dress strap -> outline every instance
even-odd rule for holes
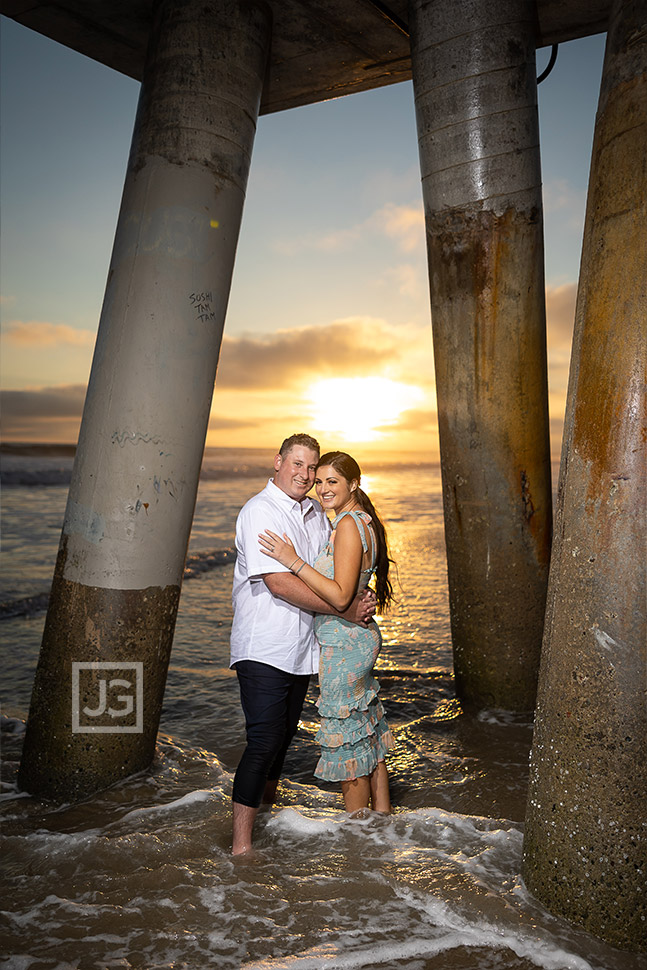
[[[375,542],[372,529],[368,527],[372,517],[367,513],[363,511],[348,510],[340,514],[334,521],[333,528],[336,528],[340,520],[346,515],[350,515],[356,523],[361,540],[364,553],[368,551],[368,544],[366,538],[366,532],[369,533],[371,540],[371,569],[374,567],[376,555]],[[365,524],[367,528],[364,528]]]

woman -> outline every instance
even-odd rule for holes
[[[373,675],[373,668],[381,647],[381,633],[374,619],[364,628],[336,616],[319,614],[315,619],[315,632],[321,648],[319,673],[321,726],[317,736],[323,750],[314,775],[329,781],[340,781],[347,812],[355,812],[369,806],[375,811],[388,814],[391,808],[385,755],[394,742],[378,697],[379,683]],[[358,590],[365,588],[374,573],[377,610],[381,613],[392,599],[392,587],[388,578],[389,560],[385,530],[370,500],[360,487],[361,471],[356,461],[344,452],[331,452],[321,457],[316,469],[315,484],[317,495],[324,509],[334,512],[333,531],[330,539],[311,567],[299,556],[290,539],[267,530],[258,538],[264,553],[289,568],[323,599],[340,612],[346,609]]]

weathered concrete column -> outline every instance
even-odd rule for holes
[[[411,0],[412,61],[428,250],[453,650],[457,693],[467,704],[521,711],[533,709],[541,644],[551,537],[551,506],[541,188],[535,66],[535,3],[527,0]]]
[[[560,478],[556,538],[551,569],[525,830],[523,873],[528,886],[550,910],[618,946],[647,950],[647,181],[647,9],[641,0],[618,0],[610,21],[593,150]]]
[[[195,500],[271,31],[269,8],[263,3],[228,0],[163,0],[157,3],[117,231],[33,695],[19,780],[21,788],[53,798],[76,799],[146,767],[152,761]]]

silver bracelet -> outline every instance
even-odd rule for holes
[[[306,564],[304,560],[299,568],[296,570],[295,575],[298,575],[301,570],[304,566]]]

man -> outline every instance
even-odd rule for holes
[[[275,477],[243,506],[236,523],[236,560],[232,595],[234,614],[232,627],[230,665],[237,671],[248,742],[235,775],[233,791],[233,855],[251,850],[253,826],[261,801],[273,802],[287,749],[297,728],[311,673],[318,671],[319,650],[313,632],[313,613],[336,613],[288,569],[262,554],[257,536],[266,529],[290,536],[301,556],[311,563],[329,537],[330,523],[318,502],[306,497],[313,485],[320,452],[318,442],[307,434],[295,434],[285,440],[274,460]],[[357,597],[343,616],[353,622],[364,623],[374,612],[374,599]]]

